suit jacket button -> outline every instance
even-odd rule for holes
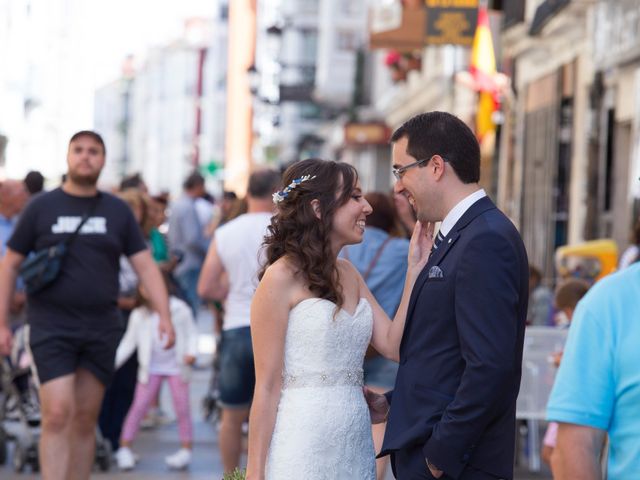
[[[469,460],[470,456],[468,453],[465,453],[462,458],[462,461],[466,463]]]

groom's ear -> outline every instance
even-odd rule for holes
[[[321,219],[320,201],[317,199],[315,199],[311,201],[311,206],[314,212],[315,216],[319,219]]]

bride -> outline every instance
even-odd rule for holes
[[[356,170],[348,164],[311,159],[293,164],[284,174],[284,189],[273,196],[279,210],[272,220],[265,243],[267,263],[251,306],[251,328],[256,370],[256,385],[250,419],[247,478],[253,480],[288,480],[292,478],[337,480],[342,479],[375,480],[375,457],[371,433],[369,412],[363,393],[362,363],[368,343],[384,356],[397,361],[411,291],[417,277],[427,261],[432,242],[433,225],[423,228],[419,221],[414,231],[408,258],[408,268],[403,297],[393,323],[375,300],[357,271],[348,261],[337,258],[342,246],[362,242],[366,218],[372,210],[362,194]]]

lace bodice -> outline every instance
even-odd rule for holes
[[[310,297],[300,303],[290,311],[285,344],[282,392],[267,462],[266,475],[267,480],[282,480],[294,478],[309,480],[375,480],[375,463],[369,413],[362,391],[362,366],[365,353],[371,337],[373,324],[371,307],[366,299],[360,299],[353,315],[341,308],[335,316],[336,306],[332,301]]]
[[[360,299],[355,311],[352,315],[342,308],[334,317],[336,306],[332,301],[316,298],[310,298],[302,301],[291,310],[285,344],[283,379],[284,388],[308,386],[362,385],[362,365],[365,352],[370,340],[372,329],[371,307],[365,298]]]

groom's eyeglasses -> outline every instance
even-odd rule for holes
[[[434,156],[428,158],[422,159],[399,168],[392,168],[392,172],[395,178],[399,181],[407,170],[412,168],[429,162]],[[447,161],[444,157],[440,157],[446,162]]]

